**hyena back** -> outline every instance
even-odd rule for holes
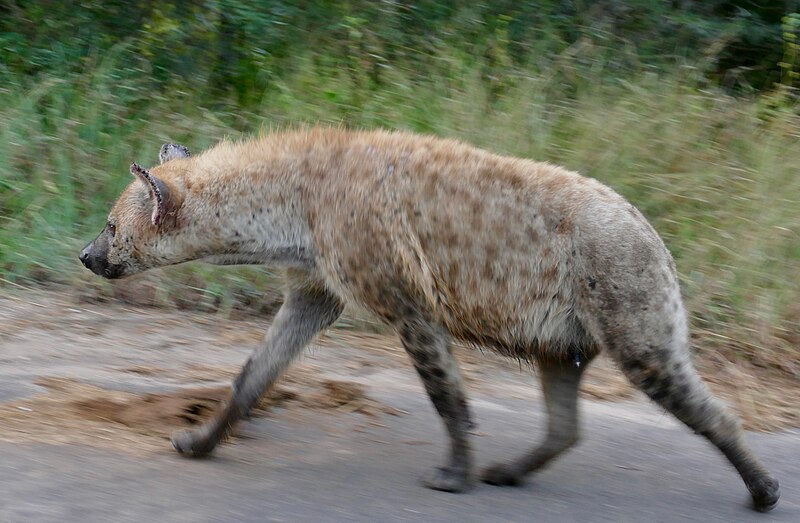
[[[275,134],[242,143],[224,142],[196,157],[185,148],[170,143],[161,148],[160,165],[148,170],[134,164],[130,170],[138,179],[123,192],[100,235],[81,252],[81,261],[97,274],[114,279],[157,267],[199,259],[218,264],[273,264],[286,266],[286,298],[264,340],[237,377],[230,400],[214,418],[196,430],[176,434],[172,443],[179,452],[197,456],[210,452],[318,332],[333,324],[348,301],[368,309],[396,330],[449,434],[451,445],[448,461],[423,479],[430,488],[460,492],[471,484],[471,457],[467,435],[471,419],[461,378],[449,344],[452,337],[538,364],[549,420],[545,441],[515,461],[487,468],[481,479],[494,485],[515,485],[578,441],[577,397],[581,374],[598,351],[606,350],[633,383],[688,426],[714,443],[739,471],[758,510],[768,510],[778,502],[779,486],[746,446],[738,420],[721,407],[698,376],[689,358],[687,322],[672,258],[653,228],[631,204],[602,184],[553,165],[494,155],[454,141],[396,133],[315,129]]]

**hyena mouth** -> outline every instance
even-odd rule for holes
[[[122,266],[117,265],[113,266],[107,266],[98,274],[108,279],[117,279],[123,276],[123,270]]]

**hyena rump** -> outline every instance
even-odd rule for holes
[[[481,475],[484,482],[514,486],[578,441],[577,396],[581,375],[596,353],[605,349],[634,384],[665,409],[717,446],[740,473],[758,510],[772,509],[779,497],[778,484],[746,446],[738,420],[719,405],[696,373],[689,358],[687,323],[673,260],[655,231],[637,209],[603,184],[548,164],[490,154],[454,141],[396,133],[315,129],[275,134],[242,143],[224,142],[196,157],[185,148],[170,143],[161,148],[160,165],[148,170],[135,164],[130,168],[136,178],[111,210],[105,230],[79,254],[83,264],[108,279],[197,259],[219,264],[274,264],[286,266],[287,296],[264,340],[236,378],[230,400],[213,419],[194,431],[178,433],[172,440],[178,452],[194,455],[208,454],[317,334],[335,321],[347,301],[360,304],[396,330],[450,436],[451,449],[447,462],[424,478],[430,488],[460,492],[470,485],[472,463],[467,436],[471,421],[462,381],[450,347],[451,337],[494,349],[509,356],[537,362],[550,422],[544,442],[513,462],[492,466]]]

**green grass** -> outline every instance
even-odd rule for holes
[[[603,181],[630,199],[653,222],[675,256],[699,346],[716,348],[727,358],[772,368],[796,376],[800,318],[800,125],[795,109],[778,92],[758,99],[738,99],[714,90],[700,90],[687,68],[669,75],[647,74],[625,81],[611,81],[599,70],[597,78],[570,78],[568,63],[551,74],[533,76],[517,71],[487,82],[477,67],[452,56],[447,76],[420,77],[402,69],[387,69],[381,86],[370,86],[351,71],[340,71],[300,55],[293,74],[281,79],[246,110],[222,99],[214,107],[198,107],[192,92],[150,93],[135,75],[118,75],[114,53],[87,64],[83,74],[62,78],[44,76],[0,89],[0,285],[29,285],[53,281],[99,297],[113,294],[110,284],[95,280],[77,263],[76,252],[98,232],[116,195],[130,180],[128,164],[154,162],[161,142],[177,141],[199,150],[226,136],[238,136],[302,122],[369,128],[395,128],[459,138],[490,150],[558,163]],[[195,264],[156,272],[147,278],[159,289],[153,301],[166,304],[191,304],[210,309],[238,307],[253,311],[263,307],[257,296],[276,281],[271,273],[258,269],[217,269]]]

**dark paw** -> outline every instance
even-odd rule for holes
[[[524,476],[517,471],[516,468],[508,464],[495,464],[485,469],[481,476],[481,480],[486,483],[497,486],[521,486],[524,480]]]
[[[205,430],[199,429],[193,431],[187,430],[183,430],[176,433],[171,437],[171,442],[175,450],[182,454],[193,457],[200,457],[205,456],[211,453],[216,445],[216,441],[214,441],[210,438]]]
[[[436,490],[455,493],[463,492],[470,488],[471,482],[468,472],[462,469],[456,469],[448,467],[441,467],[432,470],[423,476],[422,481],[423,485],[429,488]]]
[[[771,510],[777,505],[780,495],[780,490],[778,481],[772,478],[766,476],[750,486],[753,503],[753,508],[760,512],[767,512]]]

